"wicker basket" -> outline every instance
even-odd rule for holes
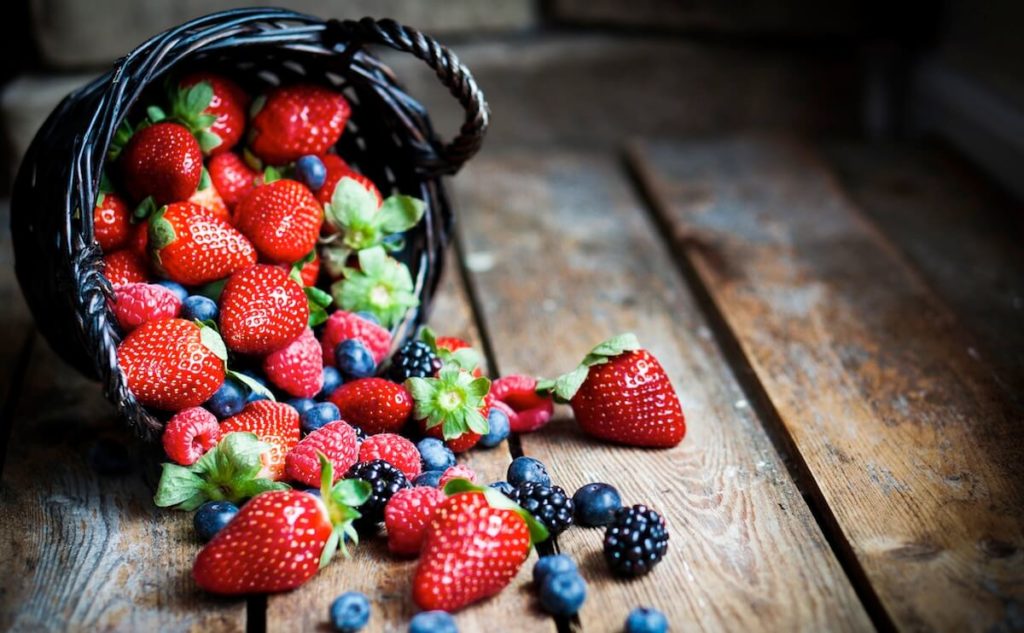
[[[409,266],[421,301],[393,330],[396,348],[422,323],[439,279],[453,218],[440,176],[455,173],[480,147],[488,122],[488,109],[474,80],[455,55],[429,37],[389,20],[328,21],[288,11],[273,9],[243,9],[209,15],[173,28],[147,41],[117,63],[110,72],[65,98],[44,123],[24,157],[13,191],[12,218],[17,276],[40,331],[59,355],[83,373],[103,381],[107,398],[117,406],[132,430],[144,439],[156,439],[164,424],[141,405],[129,390],[115,358],[120,335],[107,303],[113,289],[103,274],[102,254],[94,239],[92,214],[106,152],[120,121],[162,92],[165,76],[199,68],[226,73],[254,95],[275,84],[315,81],[340,88],[352,104],[352,116],[336,150],[371,179],[386,193],[404,193],[424,200],[427,208],[423,221],[406,235],[405,248],[395,256]],[[402,90],[391,71],[366,50],[364,44],[381,44],[413,55],[428,64],[467,112],[458,137],[446,146],[438,141],[423,107]]]

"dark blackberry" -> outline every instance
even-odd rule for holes
[[[387,371],[387,378],[395,382],[402,383],[410,377],[433,377],[440,369],[443,363],[434,353],[428,344],[422,341],[413,340],[408,342],[392,357],[390,366]]]
[[[371,461],[355,463],[345,474],[345,479],[362,479],[371,485],[372,491],[368,500],[362,505],[357,508],[362,516],[357,522],[365,526],[382,522],[384,509],[387,503],[394,494],[400,490],[411,486],[402,471],[384,460],[377,459]]]
[[[515,502],[526,510],[547,527],[552,536],[559,534],[569,527],[573,522],[574,505],[571,499],[560,486],[550,486],[535,482],[527,482],[515,488],[510,497]]]
[[[636,505],[617,510],[614,518],[606,530],[604,541],[604,555],[609,566],[614,573],[621,576],[634,577],[646,574],[664,557],[668,546],[669,535],[663,517],[657,512],[642,505]]]

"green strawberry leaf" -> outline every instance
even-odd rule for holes
[[[259,172],[263,172],[263,162],[247,148],[245,148],[242,153],[243,161],[254,171]]]
[[[203,496],[201,491],[205,482],[201,477],[188,468],[172,463],[165,463],[162,467],[162,473],[154,499],[154,503],[159,507],[165,507],[178,506],[182,509],[189,510],[195,509],[204,502]]]
[[[219,303],[220,296],[226,283],[228,278],[223,279],[211,282],[200,287],[196,290],[196,294],[202,295]]]
[[[545,525],[520,506],[496,489],[478,486],[465,479],[457,478],[447,483],[444,489],[444,493],[449,496],[471,492],[478,492],[482,493],[490,506],[497,509],[503,509],[512,511],[519,515],[526,523],[530,533],[531,545],[547,540],[550,534]]]
[[[109,146],[107,156],[109,161],[113,162],[118,158],[123,149],[127,144],[136,130],[127,119],[121,121],[116,130]]]
[[[378,213],[379,217],[378,221],[382,232],[387,234],[400,233],[415,227],[423,217],[426,207],[423,201],[413,197],[404,195],[392,195],[384,200]]]
[[[114,187],[105,169],[101,171],[98,187],[99,194],[114,193],[115,191]],[[97,205],[102,203],[102,199],[98,199]]]
[[[212,180],[210,176],[209,172],[205,166],[201,168],[201,174],[199,183],[197,189],[201,191],[206,189],[212,186]]]
[[[214,94],[212,85],[208,82],[204,81],[200,81],[185,90],[183,104],[186,112],[190,114],[197,115],[203,112],[209,106]]]
[[[354,544],[358,544],[358,537],[352,523],[361,516],[356,507],[366,502],[372,493],[372,486],[367,482],[357,479],[343,479],[332,485],[334,475],[333,466],[323,453],[318,451],[317,455],[321,465],[321,498],[325,505],[333,527],[332,533],[324,547],[319,563],[321,569],[327,565],[340,546],[345,558],[349,555],[344,536],[348,537]]]
[[[406,386],[413,398],[416,419],[425,420],[425,426],[429,429],[440,425],[444,439],[454,439],[469,431],[485,434],[489,431],[487,420],[480,412],[491,384],[487,378],[474,378],[470,372],[453,365],[443,366],[436,378],[425,378],[413,377],[406,380]]]
[[[265,386],[251,377],[245,374],[228,370],[227,375],[228,377],[240,383],[247,388],[250,393],[254,393],[262,396],[271,401],[276,401],[274,394]]]
[[[609,359],[620,355],[626,352],[641,349],[641,345],[635,334],[628,333],[618,335],[599,344],[586,355],[579,366],[555,379],[539,380],[535,391],[543,395],[551,394],[556,402],[564,404],[569,403],[573,397],[586,380],[590,367],[607,363]]]
[[[221,360],[226,362],[228,357],[227,348],[222,338],[214,327],[200,322],[200,340],[202,344]]]
[[[304,292],[311,305],[315,305],[324,308],[330,306],[333,301],[332,295],[314,286],[304,286]]]
[[[133,221],[144,220],[152,216],[157,209],[155,202],[152,196],[148,196],[140,202],[133,212]]]
[[[149,246],[154,251],[158,252],[167,246],[174,243],[177,238],[176,233],[172,224],[163,217],[167,207],[161,207],[155,214],[150,217],[148,230],[149,236]]]
[[[360,269],[345,268],[343,272],[345,278],[332,285],[331,292],[336,302],[342,309],[352,312],[366,311],[375,315],[384,327],[391,327],[400,321],[409,309],[420,304],[414,292],[414,286],[408,267],[387,255],[380,246],[360,251],[358,256]]]
[[[281,171],[277,168],[272,166],[267,166],[263,171],[263,183],[266,184],[274,182],[281,179],[282,175]]]
[[[152,123],[156,123],[162,121],[167,118],[166,114],[160,107],[153,105],[146,107],[147,119]]]

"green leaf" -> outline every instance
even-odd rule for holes
[[[329,564],[338,548],[341,541],[341,535],[339,531],[333,530],[328,538],[321,555],[319,562],[319,569],[323,569]]]
[[[224,286],[228,279],[226,278],[203,285],[197,289],[196,294],[204,296],[218,302]]]
[[[360,269],[344,268],[345,279],[332,284],[331,291],[334,299],[341,308],[351,312],[368,311],[375,315],[384,327],[391,327],[401,320],[409,309],[419,305],[419,299],[414,293],[413,281],[407,267],[386,254],[382,247],[373,247],[359,252]]]
[[[271,166],[267,166],[263,172],[263,180],[264,184],[271,183],[281,179],[282,177],[281,171],[275,167]]]
[[[166,207],[159,209],[150,219],[148,228],[149,238],[149,245],[154,251],[158,251],[175,242],[177,238],[175,230],[169,221],[164,218],[164,212]]]
[[[184,97],[184,106],[187,112],[196,115],[202,112],[209,106],[214,94],[212,85],[208,82],[204,81],[200,81],[186,89]]]
[[[459,478],[451,481],[444,487],[444,493],[449,496],[466,493],[477,492],[482,493],[490,506],[494,508],[513,511],[521,517],[526,523],[531,536],[531,543],[535,544],[547,540],[550,534],[547,528],[531,514],[496,489],[478,486],[465,479]]]
[[[589,373],[589,367],[585,365],[581,365],[572,371],[557,378],[555,382],[554,395],[563,403],[570,401],[585,381]]]
[[[465,425],[473,432],[482,435],[489,433],[489,425],[488,420],[477,410],[472,411],[468,411],[465,416]]]
[[[253,170],[257,172],[263,172],[263,162],[247,148],[245,148],[242,153],[244,162]]]
[[[227,348],[222,338],[214,328],[204,325],[200,325],[200,337],[201,343],[222,361],[226,361],[228,357]]]
[[[641,346],[635,334],[631,333],[624,333],[616,336],[601,343],[592,349],[588,356],[592,356],[615,357],[627,351],[639,350]]]
[[[482,401],[485,396],[489,393],[491,386],[491,381],[485,377],[479,377],[481,378],[476,378],[469,384],[468,393],[473,397]]]
[[[417,377],[411,377],[406,380],[405,385],[415,402],[426,402],[431,398],[434,390],[433,386],[425,378]]]
[[[222,144],[222,138],[216,133],[204,129],[196,133],[197,140],[203,153],[208,154]]]
[[[254,393],[262,396],[271,401],[276,401],[274,394],[264,385],[247,375],[239,372],[229,371],[227,376],[241,383],[248,389],[250,393]]]
[[[198,190],[204,190],[208,188],[212,185],[212,181],[209,172],[205,166],[201,170],[201,175],[200,180],[198,186]]]
[[[114,193],[115,190],[111,181],[105,169],[101,171],[98,190],[100,194],[109,193]],[[96,204],[100,204],[99,200]]]
[[[261,95],[254,99],[250,107],[250,118],[255,117],[262,109],[265,105],[266,101],[266,95]]]
[[[162,468],[162,472],[154,499],[154,503],[159,507],[166,507],[177,506],[189,501],[202,494],[202,490],[205,482],[201,477],[185,467],[171,463],[165,463]]]
[[[424,215],[425,205],[423,201],[406,195],[393,195],[384,200],[378,213],[380,230],[386,234],[400,233],[408,230],[417,225]]]
[[[346,506],[355,507],[363,505],[370,497],[372,493],[372,486],[366,481],[359,479],[342,479],[335,485],[331,491],[331,496],[339,502]]]
[[[330,306],[333,300],[330,294],[314,286],[307,286],[303,288],[306,296],[311,305],[315,305],[324,308]]]
[[[311,307],[307,325],[311,328],[314,328],[324,323],[328,320],[329,316],[326,310],[320,307]]]
[[[148,196],[142,200],[133,212],[133,219],[142,220],[146,219],[152,216],[155,212],[157,210],[155,202],[152,196]]]
[[[338,181],[332,194],[330,204],[339,218],[345,219],[355,215],[362,215],[362,217],[369,217],[378,211],[377,197],[356,180],[346,175]]]
[[[160,107],[153,105],[146,107],[147,119],[152,123],[156,123],[162,121],[167,118],[166,114]]]
[[[286,490],[291,488],[287,484],[262,478],[259,478],[241,482],[236,489],[240,497],[245,498],[250,498],[266,492],[278,490]]]

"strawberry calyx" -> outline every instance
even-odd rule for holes
[[[438,347],[436,335],[431,328],[425,326],[421,329],[419,337],[424,342],[431,348],[432,352],[439,357],[444,365],[452,365],[471,374],[480,367],[481,361],[481,357],[475,349],[467,347],[452,351],[446,348]]]
[[[179,510],[192,511],[207,501],[225,500],[237,504],[245,499],[270,490],[287,490],[288,485],[257,476],[263,467],[261,456],[269,447],[253,433],[236,432],[225,435],[216,446],[206,453],[193,465],[186,467],[171,463],[164,463],[153,503],[160,507],[172,507]]]
[[[456,478],[447,483],[442,491],[448,496],[453,496],[458,494],[475,492],[482,493],[489,505],[494,508],[499,509],[511,510],[520,516],[526,522],[530,535],[531,545],[542,542],[548,539],[550,535],[549,531],[545,525],[539,521],[531,514],[495,488],[479,486],[463,478]]]
[[[490,389],[490,380],[484,377],[474,378],[472,373],[453,364],[441,368],[436,378],[426,378],[414,377],[408,379],[405,384],[413,398],[415,406],[414,414],[416,419],[424,420],[426,429],[442,425],[442,435],[445,440],[455,439],[470,431],[484,436],[489,430],[488,422],[480,410],[484,405],[484,400]]]
[[[343,272],[344,278],[331,286],[331,293],[339,306],[346,311],[355,312],[366,311],[376,316],[384,327],[391,327],[401,320],[408,309],[419,305],[411,275],[407,266],[388,256],[383,247],[377,246],[358,252],[359,269],[345,267]]]
[[[325,258],[333,262],[344,262],[352,253],[379,246],[388,251],[400,250],[404,244],[399,235],[417,225],[425,213],[425,204],[419,199],[405,195],[391,195],[378,206],[378,197],[357,180],[345,175],[336,184],[330,201],[324,208],[326,222],[338,232],[323,240],[327,245],[325,250],[330,254]]]
[[[290,278],[302,287],[309,306],[309,319],[308,323],[311,328],[324,323],[328,317],[327,308],[333,303],[333,297],[328,293],[315,286],[306,286],[302,278],[302,269],[315,259],[316,253],[315,249],[300,260],[292,264],[289,274]]]
[[[327,565],[340,547],[345,557],[349,555],[345,542],[346,538],[356,544],[360,541],[353,522],[362,516],[356,508],[368,500],[373,490],[369,483],[360,479],[342,479],[333,484],[333,465],[322,452],[317,453],[321,466],[321,498],[326,508],[333,530],[324,547],[319,563],[321,569]]]
[[[213,85],[206,81],[201,81],[187,87],[178,87],[172,90],[170,97],[171,109],[170,118],[180,123],[189,129],[196,138],[200,146],[201,151],[206,154],[221,145],[223,141],[221,137],[209,129],[217,120],[217,116],[206,112],[214,96]],[[153,117],[163,113],[152,107],[146,110],[150,120],[158,121]]]
[[[615,336],[601,343],[592,349],[575,369],[554,379],[538,380],[536,390],[540,395],[552,395],[555,401],[564,404],[569,403],[573,397],[586,380],[591,367],[606,363],[611,359],[629,351],[640,350],[641,346],[634,333],[626,333]]]

